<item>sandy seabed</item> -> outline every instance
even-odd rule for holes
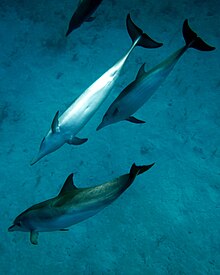
[[[0,205],[2,214],[0,252],[0,274],[77,274],[132,274],[152,275],[157,274],[220,275],[220,117],[219,113],[220,103],[220,39],[219,16],[220,4],[216,1],[147,1],[126,1],[104,0],[96,12],[94,21],[86,24],[66,38],[65,33],[77,1],[36,1],[0,0],[0,33],[1,37],[0,66],[0,112],[1,194]],[[133,162],[140,165],[156,162],[155,166],[148,172],[138,177],[135,182],[116,202],[94,217],[70,228],[69,232],[40,233],[38,246],[31,245],[28,234],[21,232],[8,233],[7,229],[18,214],[30,206],[57,195],[66,178],[71,172],[75,173],[74,182],[79,188],[103,183],[129,171]],[[88,137],[89,141],[80,147],[65,145],[57,151],[47,156],[34,166],[30,166],[30,162],[37,152],[41,140],[47,131],[57,110],[62,113],[88,86],[125,54],[131,43],[125,27],[125,18],[129,11],[133,20],[153,38],[164,43],[162,48],[150,50],[137,47],[129,58],[110,96],[91,120],[80,133],[79,137]],[[141,64],[146,63],[146,70],[151,68],[184,44],[181,32],[182,24],[185,18],[189,19],[190,26],[206,41],[217,48],[212,52],[201,52],[191,49],[186,52],[166,81],[135,116],[146,121],[144,125],[135,125],[125,121],[115,124],[96,132],[96,128],[109,105],[122,89],[134,79]]]

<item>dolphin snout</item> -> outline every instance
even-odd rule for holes
[[[15,225],[13,225],[9,227],[8,230],[10,232],[16,231],[14,229]]]
[[[43,154],[42,156],[38,154],[36,157],[34,157],[30,163],[31,166],[38,162],[42,157],[43,159]]]
[[[34,157],[30,163],[31,166],[35,164],[37,162],[38,162],[39,159],[36,157],[35,158]]]

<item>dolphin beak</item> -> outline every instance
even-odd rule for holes
[[[34,157],[30,163],[31,166],[38,162],[39,159],[36,157],[35,158]]]
[[[44,157],[39,155],[39,154],[34,158],[33,158],[30,164],[31,166],[38,162],[41,158],[42,158]]]
[[[8,230],[10,232],[16,231],[14,229],[15,225],[13,225],[9,227]]]

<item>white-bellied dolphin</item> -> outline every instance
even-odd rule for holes
[[[180,58],[185,52],[189,48],[194,48],[201,51],[211,51],[215,49],[214,47],[210,46],[203,41],[197,34],[192,31],[188,24],[188,20],[185,20],[183,26],[182,30],[185,41],[185,46],[184,46],[175,52],[162,62],[150,70],[145,73],[144,67],[144,63],[139,70],[135,80],[126,87],[119,95],[110,106],[107,111],[103,117],[102,121],[96,130],[98,130],[108,125],[125,120],[135,123],[144,123],[144,121],[136,118],[132,116],[138,109],[142,107],[145,103],[154,93],[163,82],[172,70],[175,65]]]
[[[74,30],[78,28],[85,22],[90,22],[95,18],[91,17],[92,15],[98,7],[101,4],[102,0],[79,0],[78,6],[77,7],[69,23],[69,26],[65,36],[67,36]]]
[[[132,45],[124,57],[120,59],[117,63],[106,72],[81,94],[65,112],[59,117],[59,112],[57,112],[52,122],[51,127],[47,135],[43,139],[40,146],[39,152],[36,158],[32,161],[31,165],[32,165],[48,154],[56,150],[66,143],[76,145],[80,145],[87,141],[87,139],[82,139],[75,137],[78,133],[91,118],[110,93],[111,89],[119,75],[125,62],[135,46],[141,46],[147,48],[156,48],[161,46],[163,44],[158,43],[153,40],[133,23],[129,14],[126,21],[128,32],[133,42]]]
[[[17,231],[30,232],[30,240],[32,244],[37,244],[37,241],[39,232],[46,232],[62,230],[63,231],[67,230],[66,228],[78,223],[96,214],[114,201],[131,185],[137,175],[143,173],[151,168],[154,164],[143,166],[137,166],[133,164],[130,170],[130,173],[123,175],[111,181],[94,187],[86,188],[77,188],[73,183],[73,174],[70,174],[66,180],[60,192],[56,197],[32,206],[23,212],[14,220],[13,225],[8,228],[8,231]]]

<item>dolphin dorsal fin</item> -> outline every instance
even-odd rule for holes
[[[79,189],[74,185],[73,180],[73,173],[71,173],[67,178],[59,194],[59,195],[63,195],[61,194],[68,192]]]
[[[55,115],[51,125],[51,129],[52,133],[56,133],[58,131],[59,123],[58,119],[59,113],[59,111],[57,111]]]
[[[145,71],[144,66],[145,68],[145,63],[143,63],[138,72],[136,78],[136,80],[143,76],[146,72]]]

